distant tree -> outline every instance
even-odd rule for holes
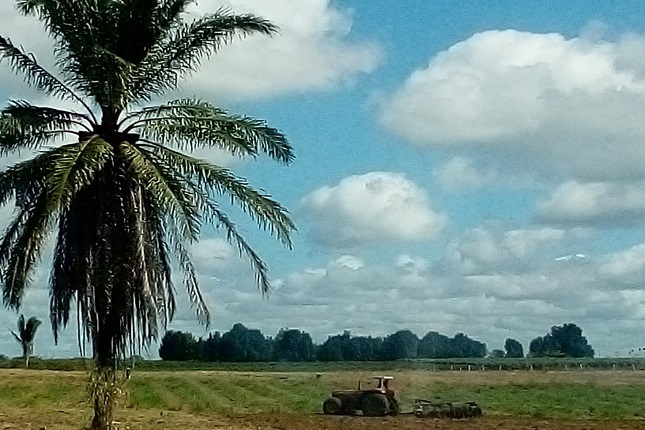
[[[22,351],[25,362],[25,367],[28,367],[30,358],[33,353],[33,344],[38,327],[41,325],[42,321],[35,317],[31,317],[25,322],[24,314],[23,316],[22,313],[18,319],[17,326],[18,332],[11,332],[16,340],[21,344]]]
[[[198,356],[198,342],[191,333],[171,330],[167,332],[162,339],[159,350],[159,355],[162,360],[169,361],[182,361],[195,360]]]
[[[463,333],[459,333],[451,340],[453,357],[462,358],[482,358],[486,356],[487,350],[486,344],[472,339]]]
[[[350,338],[349,334],[344,334],[342,335],[329,336],[327,340],[318,348],[317,359],[321,361],[341,361],[346,360],[344,355],[345,345],[349,343]]]
[[[558,343],[551,334],[546,334],[545,336],[536,338],[531,341],[529,347],[530,356],[535,357],[563,357],[564,355]]]
[[[451,339],[447,336],[434,331],[430,331],[419,341],[418,352],[418,356],[422,358],[449,358],[453,356]]]
[[[383,338],[374,338],[370,336],[366,337],[358,336],[357,337],[353,337],[348,341],[346,349],[344,351],[344,356],[346,360],[357,361],[372,361],[380,359],[380,353],[383,342]]]
[[[499,349],[493,349],[489,355],[490,358],[505,358],[506,356],[505,352]]]
[[[524,353],[522,344],[516,340],[511,338],[507,338],[504,345],[506,352],[506,357],[511,358],[520,358],[524,357]]]
[[[302,331],[295,329],[281,329],[274,339],[274,349],[273,353],[275,361],[287,361],[292,362],[311,361],[315,360],[313,343],[310,335]]]
[[[572,323],[568,323],[561,326],[553,326],[551,329],[551,334],[559,345],[564,355],[568,357],[593,357],[595,353],[593,349],[588,343],[586,337],[582,336],[582,329]]]
[[[401,330],[387,336],[383,341],[381,348],[381,353],[382,359],[387,360],[408,359],[417,357],[419,341],[417,336],[409,330]]]
[[[532,340],[529,347],[531,356],[539,357],[540,356],[579,357],[594,357],[594,350],[588,343],[587,339],[582,335],[582,330],[576,324],[568,323],[561,326],[552,326],[551,332],[542,337],[538,337]]]
[[[219,343],[219,356],[221,361],[236,362],[259,362],[271,360],[272,350],[272,341],[264,336],[260,330],[256,329],[249,329],[240,323],[236,323],[229,332],[223,334]]]
[[[347,331],[341,335],[329,336],[327,340],[318,348],[316,358],[321,361],[370,361],[379,360],[381,348],[383,341],[381,338],[377,338],[358,336],[351,337],[349,332]]]
[[[219,331],[217,331],[213,334],[209,334],[208,338],[203,341],[203,345],[201,350],[202,354],[200,358],[204,361],[209,362],[214,362],[221,361],[221,335]]]

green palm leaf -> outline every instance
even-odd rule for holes
[[[91,114],[91,110],[87,104],[68,86],[37,63],[35,59],[21,49],[13,45],[10,40],[0,36],[0,64],[4,58],[9,61],[15,73],[24,75],[27,83],[44,92],[45,94],[57,97],[64,100],[70,100],[78,102],[85,107],[87,111]]]
[[[176,87],[180,79],[197,69],[203,59],[208,57],[219,50],[221,46],[230,43],[236,36],[243,37],[256,33],[271,35],[277,32],[278,28],[268,21],[252,15],[234,15],[230,10],[222,8],[212,14],[196,20],[190,23],[182,23],[171,29],[165,38],[153,47],[149,55],[142,62],[134,73],[133,86],[134,97],[138,99],[149,100],[152,96],[160,94],[168,89]]]
[[[153,154],[165,162],[174,166],[175,170],[190,178],[211,197],[215,198],[224,195],[229,197],[233,203],[238,205],[262,228],[274,235],[287,246],[291,248],[290,234],[296,228],[289,217],[286,209],[267,195],[253,189],[245,180],[235,177],[229,170],[214,165],[205,160],[201,160],[159,145],[149,144],[140,146],[147,148],[151,154]]]
[[[287,164],[294,160],[293,151],[285,136],[277,130],[267,126],[265,121],[241,116],[230,115],[225,111],[203,101],[182,99],[170,102],[165,105],[145,108],[129,116],[128,119],[133,121],[126,130],[135,130],[141,133],[142,137],[157,142],[163,142],[183,150],[191,150],[202,147],[217,147],[241,156],[256,156],[260,151],[281,162]]]

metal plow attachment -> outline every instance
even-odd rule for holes
[[[477,403],[472,401],[466,402],[445,402],[417,399],[415,402],[414,415],[419,418],[447,418],[460,419],[481,417],[482,413],[482,409]]]

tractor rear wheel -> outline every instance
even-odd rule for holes
[[[361,406],[364,416],[384,416],[387,414],[389,407],[389,403],[388,399],[385,395],[381,394],[372,394],[365,397],[362,402]]]
[[[342,402],[339,398],[335,397],[330,397],[323,402],[323,413],[328,414],[336,415],[341,413],[342,407]]]

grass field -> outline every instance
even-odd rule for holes
[[[173,419],[185,423],[189,421],[194,429],[219,428],[231,420],[245,424],[250,417],[272,417],[290,422],[309,416],[319,420],[330,418],[317,416],[322,401],[333,388],[353,388],[359,378],[369,379],[373,372],[338,371],[320,373],[305,372],[155,371],[135,371],[126,388],[126,393],[121,399],[117,415],[132,428],[184,428],[169,426]],[[645,425],[645,371],[588,371],[548,372],[542,371],[488,372],[484,371],[438,372],[405,370],[393,373],[395,385],[404,410],[411,410],[414,398],[453,400],[474,400],[481,404],[489,420],[549,420],[562,423],[559,428],[566,428],[563,423],[571,421],[610,423],[627,421],[629,429],[629,425]],[[86,373],[82,372],[3,369],[0,373],[0,422],[14,423],[15,428],[0,425],[0,429],[47,428],[81,429],[80,423],[87,421],[91,411],[85,400]],[[274,428],[307,428],[312,423],[288,427],[284,423]],[[348,427],[322,427],[317,423],[315,428],[358,428],[353,424]],[[401,417],[399,422],[412,422],[409,417]],[[34,427],[19,427],[27,421]],[[204,428],[194,423],[204,421]]]

